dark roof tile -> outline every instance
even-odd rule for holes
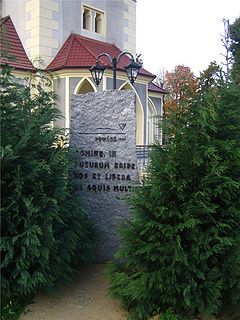
[[[30,61],[26,53],[19,37],[14,26],[10,16],[0,19],[0,51],[1,52],[0,63],[1,65],[8,64],[12,67],[20,70],[35,71],[34,67]]]
[[[161,87],[156,84],[152,82],[151,81],[148,85],[148,89],[149,91],[158,93],[167,94],[168,92]]]
[[[51,63],[48,65],[47,70],[52,71],[64,69],[69,68],[89,68],[96,64],[96,59],[99,54],[104,52],[109,54],[112,57],[117,57],[121,52],[121,50],[113,44],[108,43],[89,38],[72,33],[71,33]],[[130,63],[130,57],[123,55],[117,67],[118,70],[125,70],[124,67]],[[103,65],[108,68],[112,67],[109,61],[106,57],[101,57],[99,62]],[[155,78],[155,75],[154,75],[143,68],[141,68],[139,74],[145,76],[152,78]]]

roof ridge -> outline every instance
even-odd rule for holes
[[[76,39],[77,42],[82,46],[91,54],[94,59],[96,59],[96,55],[92,52],[93,51],[89,49],[86,44],[80,42],[78,38],[79,35],[75,34],[73,35],[77,36]],[[90,39],[86,37],[85,37],[83,38]],[[100,42],[99,40],[98,42]]]
[[[56,58],[59,53],[65,48],[63,47],[66,47],[68,43],[68,40],[71,36],[71,32],[70,34],[64,42],[61,47],[58,51],[58,52],[52,60],[47,66],[46,69],[48,69],[48,68],[53,62]],[[66,61],[67,60],[63,61],[66,62]]]
[[[0,24],[1,26],[4,22],[10,18],[9,14],[8,16],[4,17],[0,19]]]
[[[80,43],[80,39],[78,39],[78,37],[83,38],[84,38],[83,40],[87,39],[86,40],[86,41],[93,42],[97,42],[97,43],[106,45],[106,44],[110,46],[115,48],[116,49],[121,51],[122,53],[122,50],[118,48],[115,44],[110,43],[98,40],[97,40],[90,38],[74,33],[75,36],[77,36],[76,38],[79,44],[81,44],[94,58],[95,59],[96,59],[96,55],[92,52],[92,50],[88,48],[88,46],[83,42],[84,43]],[[109,67],[109,64],[102,61],[101,62],[104,66]]]
[[[80,34],[78,34],[74,32],[71,33],[78,37],[86,39],[88,41],[94,42],[107,44],[109,45],[113,45],[112,43],[101,41],[103,40],[99,40],[92,38],[87,37]]]
[[[56,58],[61,52],[62,51],[64,50],[64,46],[65,47],[68,45],[69,45],[68,52],[66,59],[64,60],[64,64],[62,64],[62,66],[66,65],[66,63],[68,59],[71,47],[72,46],[68,44],[68,40],[71,38],[72,33],[70,33],[70,34],[64,42],[58,52],[52,60],[48,65],[46,68],[47,70],[52,63],[53,63]]]
[[[27,60],[27,61],[30,65],[30,66],[33,70],[37,70],[36,69],[29,58],[25,50],[21,40],[18,34],[14,24],[9,14],[8,16],[4,17],[1,21],[1,26],[2,28],[4,23],[5,24],[9,19],[9,22],[12,27],[15,34],[15,36],[18,42],[19,47],[22,51],[24,55]],[[20,63],[19,59],[16,56],[16,63]],[[7,31],[8,33],[8,30]]]
[[[71,49],[72,44],[73,44],[74,35],[75,34],[71,33],[68,38],[70,38],[70,43],[68,44],[69,46],[67,55],[66,60],[64,65],[66,65],[68,61]]]

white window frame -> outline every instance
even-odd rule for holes
[[[97,35],[101,35],[105,36],[106,34],[106,15],[105,11],[99,9],[85,4],[82,4],[82,30],[90,32]],[[90,25],[88,28],[84,28],[83,21],[83,16],[85,11],[89,11],[90,15]],[[95,30],[95,20],[98,15],[98,21],[100,21],[99,31],[97,33]]]

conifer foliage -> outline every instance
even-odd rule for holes
[[[69,279],[74,270],[74,265],[89,258],[92,251],[92,228],[81,207],[73,196],[68,178],[70,165],[68,148],[59,144],[59,135],[65,133],[52,127],[51,123],[61,116],[53,102],[54,95],[44,90],[46,83],[42,77],[37,80],[35,85],[20,84],[10,74],[8,69],[4,69],[0,77],[1,97],[2,145],[1,144],[2,172],[1,180],[2,202],[1,216],[2,228],[1,251],[2,292],[3,296],[21,296],[35,293],[37,289],[51,287],[59,281]]]
[[[165,129],[167,137],[166,147],[155,146],[149,170],[150,177],[148,183],[136,190],[132,200],[134,215],[127,227],[123,227],[122,232],[123,243],[114,260],[108,265],[108,272],[111,282],[110,292],[113,297],[122,301],[124,308],[132,312],[137,319],[145,319],[159,311],[164,312],[168,308],[182,315],[191,315],[195,314],[210,315],[217,313],[222,307],[226,299],[230,303],[240,306],[240,266],[239,262],[240,252],[240,136],[240,91],[232,84],[227,84],[219,78],[213,85],[200,86],[197,94],[189,101],[187,106],[173,112],[165,121]]]

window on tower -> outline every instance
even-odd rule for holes
[[[101,11],[95,8],[92,8],[87,6],[83,6],[82,26],[83,29],[86,30],[100,34],[104,34],[104,12]]]
[[[103,33],[103,15],[100,13],[96,13],[95,18],[95,32],[98,33]]]
[[[83,29],[91,31],[91,13],[89,9],[85,8],[84,7],[83,14]]]

